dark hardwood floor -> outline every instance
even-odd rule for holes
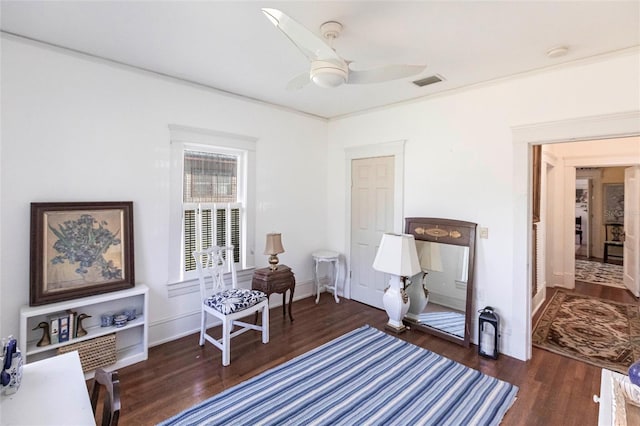
[[[209,343],[202,349],[198,344],[198,335],[194,334],[150,349],[148,360],[119,370],[122,406],[120,425],[153,425],[209,397],[360,326],[367,324],[382,330],[387,318],[385,312],[353,301],[342,299],[337,305],[330,295],[324,293],[318,306],[311,297],[293,303],[294,322],[283,316],[280,306],[271,310],[270,329],[270,342],[263,346],[257,333],[250,332],[233,339],[231,349],[231,365],[223,368],[221,364],[221,353]],[[504,418],[503,425],[575,425],[588,426],[597,424],[598,405],[592,401],[593,394],[599,394],[600,368],[534,348],[532,360],[525,362],[501,355],[497,361],[478,356],[476,346],[465,348],[415,330],[409,330],[398,337],[520,387],[517,400]],[[638,302],[625,290],[587,284],[577,283],[576,292],[627,302]],[[549,297],[555,290],[551,289],[547,292]]]

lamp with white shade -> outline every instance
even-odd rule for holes
[[[271,270],[276,270],[279,262],[277,255],[278,254],[284,253],[284,250],[281,239],[281,233],[268,233],[266,239],[266,244],[264,254],[266,255],[270,255],[268,262],[269,262]]]
[[[383,304],[390,320],[384,327],[397,333],[403,332],[406,328],[402,321],[409,308],[409,298],[402,283],[406,277],[411,277],[421,271],[416,248],[414,235],[385,233],[382,237],[373,265],[374,270],[390,274],[389,285],[383,297]]]

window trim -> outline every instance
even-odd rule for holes
[[[224,152],[242,156],[238,169],[238,176],[245,176],[237,187],[239,199],[244,201],[246,212],[241,234],[245,250],[241,254],[241,264],[237,266],[238,271],[252,269],[255,264],[254,248],[255,244],[255,179],[256,175],[255,158],[256,145],[258,139],[253,137],[199,128],[169,124],[170,140],[169,225],[168,274],[169,283],[186,282],[192,280],[196,275],[182,273],[182,247],[183,181],[183,154],[185,149],[210,151],[214,149],[218,152]]]

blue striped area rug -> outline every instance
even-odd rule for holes
[[[448,333],[454,335],[464,338],[465,318],[464,314],[462,314],[455,312],[433,312],[420,315],[420,322],[427,324],[433,327]]]
[[[515,400],[518,387],[491,377],[434,353],[396,338],[369,326],[364,326],[220,393],[165,421],[160,425],[427,425],[498,425],[506,412]]]

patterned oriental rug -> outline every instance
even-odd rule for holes
[[[576,268],[575,275],[575,280],[595,284],[603,285],[620,288],[625,288],[623,282],[623,267],[619,265],[582,260],[576,259],[575,264]]]
[[[430,424],[470,425],[498,425],[515,400],[518,387],[492,377],[368,326],[364,326],[224,391],[165,421],[160,425],[349,425],[407,425]]]
[[[558,290],[548,304],[533,330],[532,341],[534,346],[597,366],[626,374],[629,366],[636,360],[640,359],[640,306],[636,304],[628,304],[580,295]]]

